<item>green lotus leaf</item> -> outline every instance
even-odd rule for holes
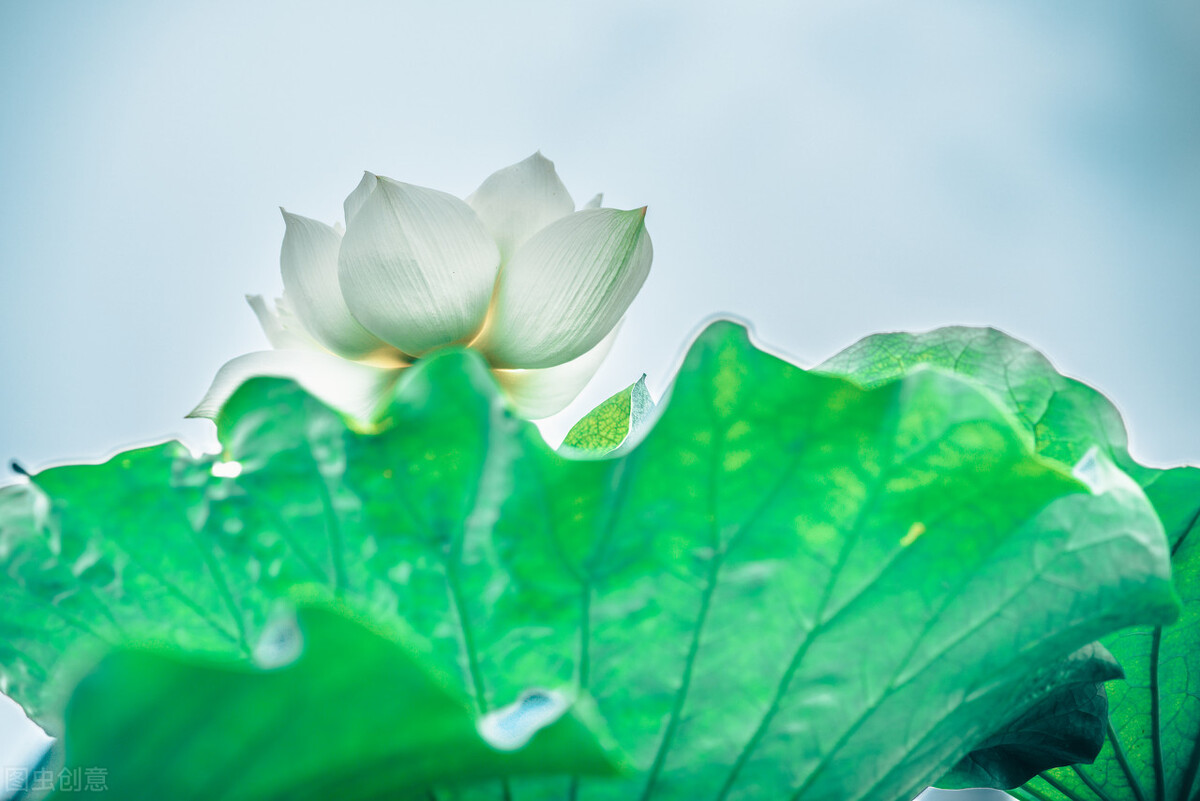
[[[429,664],[462,687],[477,718],[506,706],[530,687],[563,688],[591,698],[633,767],[625,778],[516,778],[471,792],[494,798],[772,798],[907,801],[995,733],[997,721],[1019,718],[1048,697],[1035,678],[1090,642],[1125,626],[1169,622],[1177,612],[1162,524],[1142,490],[1100,453],[1079,473],[1036,453],[1023,426],[974,382],[937,370],[917,369],[871,389],[849,379],[801,370],[752,347],[742,327],[717,322],[694,343],[652,426],[637,443],[600,458],[554,453],[531,425],[509,412],[482,361],[471,352],[444,350],[406,370],[378,433],[360,433],[288,381],[250,381],[226,404],[218,425],[226,451],[218,464],[193,459],[173,444],[122,454],[102,465],[54,468],[0,499],[9,583],[4,586],[5,678],[12,695],[47,720],[59,702],[54,676],[69,674],[82,644],[108,645],[148,636],[195,653],[251,663],[276,601],[304,582],[322,584],[376,621],[404,623],[426,641]]]
[[[478,720],[453,683],[424,667],[420,646],[403,632],[357,616],[338,604],[314,605],[311,600],[270,628],[258,646],[254,666],[238,660],[201,659],[177,649],[142,644],[125,646],[105,657],[78,685],[66,710],[65,770],[100,770],[107,795],[127,801],[169,799],[222,799],[248,801],[263,799],[377,799],[472,781],[532,773],[619,774],[620,758],[597,743],[592,709],[547,689],[526,692],[509,708]],[[76,793],[62,790],[57,797],[70,798]]]
[[[1143,626],[1109,635],[1102,640],[1122,665],[1128,681],[1110,684],[1110,724],[1103,750],[1093,765],[1076,765],[1044,772],[1014,793],[1020,798],[1042,801],[1196,801],[1200,794],[1200,609],[1200,522],[1193,518],[1191,527],[1176,537],[1172,549],[1175,585],[1184,605],[1180,619],[1171,626]],[[1200,480],[1195,480],[1182,497],[1200,498]],[[1196,477],[1200,471],[1191,470],[1184,475]]]
[[[1171,543],[1195,524],[1200,511],[1200,494],[1194,490],[1200,480],[1200,470],[1190,467],[1162,470],[1141,465],[1130,456],[1126,431],[1116,408],[1100,392],[1081,382],[1059,374],[1047,358],[1030,346],[993,328],[948,327],[921,334],[902,333],[873,335],[862,340],[821,365],[819,371],[848,376],[868,387],[886,383],[923,365],[951,371],[969,378],[993,393],[994,400],[1013,413],[1038,453],[1067,465],[1076,465],[1092,447],[1098,448],[1140,484],[1158,512]]]
[[[1184,605],[1180,620],[1168,627],[1145,626],[1109,635],[1102,641],[1123,667],[1127,680],[1108,684],[1111,725],[1105,727],[1102,750],[1093,764],[1050,769],[1015,793],[1021,798],[1081,801],[1197,801],[1200,797],[1200,620],[1200,564],[1196,542],[1200,525],[1200,470],[1190,467],[1161,470],[1137,464],[1128,453],[1126,433],[1116,408],[1096,390],[1058,373],[1047,359],[1031,347],[993,329],[947,328],[923,334],[894,334],[870,336],[823,365],[821,369],[853,376],[867,385],[885,382],[925,364],[958,372],[979,382],[1018,417],[1039,452],[1065,463],[1074,463],[1093,447],[1103,450],[1139,483],[1155,507],[1171,544],[1175,586]]]

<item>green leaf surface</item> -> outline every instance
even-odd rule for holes
[[[873,335],[862,340],[821,365],[819,371],[848,376],[868,387],[886,383],[923,365],[945,370],[970,378],[993,393],[996,401],[1013,413],[1038,453],[1068,466],[1077,464],[1093,446],[1099,449],[1139,483],[1157,510],[1171,543],[1196,525],[1200,512],[1200,494],[1194,490],[1200,479],[1200,469],[1191,467],[1163,470],[1140,465],[1129,455],[1127,434],[1117,409],[1102,394],[1082,382],[1061,375],[1047,358],[1030,346],[993,328],[950,327],[919,334],[902,333]]]
[[[576,423],[563,440],[564,448],[595,456],[607,454],[616,450],[643,429],[654,406],[645,383],[644,373],[638,381],[608,398]]]
[[[531,773],[618,774],[619,760],[597,743],[590,729],[596,724],[588,707],[546,691],[527,692],[514,707],[479,721],[452,683],[425,668],[419,646],[403,633],[362,618],[335,604],[313,605],[311,600],[296,611],[294,620],[277,622],[258,649],[256,666],[235,660],[200,659],[179,650],[145,645],[127,646],[105,657],[79,684],[67,708],[66,765],[104,770],[107,796],[124,800],[196,799],[320,801],[392,798],[426,788]]]
[[[1016,793],[1022,798],[1085,801],[1200,801],[1200,557],[1197,553],[1200,523],[1200,470],[1190,467],[1161,470],[1138,465],[1128,453],[1126,433],[1115,408],[1096,390],[1059,374],[1045,358],[1029,346],[992,329],[947,328],[925,334],[890,334],[867,338],[822,366],[823,370],[853,376],[867,384],[883,382],[923,364],[954,370],[981,382],[1020,419],[1039,452],[1068,464],[1078,461],[1094,446],[1104,451],[1141,485],[1158,513],[1171,544],[1175,586],[1184,606],[1180,619],[1170,627],[1145,626],[1109,635],[1102,640],[1124,668],[1127,680],[1108,685],[1111,725],[1096,763],[1051,770]]]
[[[6,563],[17,567],[0,615],[14,635],[4,662],[10,691],[30,708],[54,708],[45,678],[65,670],[62,655],[80,641],[119,642],[135,634],[249,662],[274,600],[305,581],[324,584],[381,620],[403,620],[428,642],[432,664],[465,687],[477,715],[510,703],[527,687],[567,688],[589,694],[636,769],[627,779],[539,779],[481,788],[487,798],[771,798],[908,801],[1008,721],[1045,700],[1032,681],[1049,665],[1118,627],[1167,621],[1176,613],[1163,528],[1141,490],[1102,458],[1081,482],[1060,464],[1035,455],[1021,425],[975,384],[935,370],[916,370],[870,390],[846,379],[804,371],[753,348],[739,326],[718,322],[694,343],[654,425],[635,446],[606,458],[574,458],[548,449],[535,428],[509,413],[479,357],[447,350],[406,370],[380,434],[361,434],[289,382],[261,379],[246,384],[228,403],[219,422],[225,457],[240,464],[240,476],[223,479],[173,445],[130,452],[101,465],[55,468],[4,499]]]

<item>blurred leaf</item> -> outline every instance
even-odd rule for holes
[[[259,651],[259,666],[228,660],[199,659],[177,649],[129,645],[105,657],[79,684],[66,710],[66,770],[104,770],[105,796],[123,800],[199,799],[320,801],[389,798],[419,789],[529,773],[618,774],[617,757],[599,745],[589,728],[596,724],[586,705],[573,707],[562,695],[541,690],[525,694],[515,707],[479,721],[451,684],[425,668],[419,649],[399,632],[354,616],[336,605],[312,605],[299,607],[294,621],[277,623]],[[58,797],[71,798],[78,793],[64,790]]]
[[[938,371],[918,370],[869,391],[846,379],[806,372],[752,348],[742,328],[718,322],[694,343],[654,425],[637,445],[606,458],[573,459],[548,449],[535,428],[507,411],[482,360],[470,352],[444,351],[405,371],[380,434],[361,434],[288,382],[260,378],[234,395],[219,421],[222,440],[241,475],[222,479],[171,445],[122,454],[104,465],[59,468],[37,475],[31,488],[7,497],[6,558],[18,579],[6,592],[7,674],[20,701],[55,700],[38,677],[60,672],[60,655],[77,641],[114,642],[141,635],[249,662],[274,600],[298,583],[321,582],[383,621],[403,620],[428,641],[431,662],[466,688],[476,715],[510,702],[530,685],[588,692],[637,771],[626,779],[524,779],[508,787],[514,798],[772,798],[907,801],[1008,721],[1045,700],[1033,677],[1097,637],[1129,624],[1167,621],[1176,612],[1161,525],[1140,489],[1101,457],[1083,484],[1060,465],[1032,454],[1023,430],[975,384]],[[30,511],[41,498],[49,511],[39,523]]]

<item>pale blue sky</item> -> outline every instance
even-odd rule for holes
[[[0,456],[37,468],[180,434],[199,444],[211,435],[208,422],[182,420],[225,359],[266,346],[242,295],[278,293],[279,207],[333,222],[363,169],[466,196],[492,171],[542,149],[580,203],[599,190],[617,208],[647,204],[656,257],[650,280],[631,309],[613,354],[582,399],[545,428],[555,439],[589,406],[645,372],[656,396],[664,388],[688,339],[711,314],[728,311],[752,322],[760,342],[810,365],[872,331],[991,324],[1038,345],[1064,370],[1105,390],[1126,414],[1135,454],[1157,464],[1200,463],[1200,363],[1194,350],[1200,336],[1200,16],[1189,2],[818,2],[706,2],[180,3],[1,0],[0,28],[0,315],[5,327],[0,363]]]

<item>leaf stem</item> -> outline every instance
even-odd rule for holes
[[[1027,783],[1012,791],[1015,797],[1019,798],[1023,795],[1027,795],[1031,796],[1039,801],[1057,801],[1053,797],[1031,785]],[[1076,801],[1073,796],[1068,796]],[[1046,776],[1042,775],[1043,781]]]
[[[1137,801],[1147,801],[1145,793],[1131,767],[1117,734],[1110,721],[1107,728],[1107,733],[1114,750],[1115,756],[1127,779]]]
[[[588,688],[590,679],[590,627],[591,605],[593,589],[590,581],[586,581],[581,585],[580,602],[580,627],[578,669],[577,683],[579,688],[582,692]]]
[[[1165,770],[1162,742],[1161,704],[1159,670],[1162,633],[1162,626],[1156,626],[1153,633],[1150,659],[1151,735],[1153,762],[1155,778],[1155,801],[1166,801]]]
[[[1180,533],[1180,537],[1174,544],[1171,551],[1171,557],[1174,558],[1192,531],[1196,530],[1200,521],[1200,507],[1196,511]]]
[[[467,665],[478,715],[486,714],[488,707],[474,640],[465,608],[465,603],[459,578],[457,560],[449,557],[444,563],[445,567],[447,584],[453,609],[458,622],[462,638],[462,645],[467,661]]]
[[[1094,779],[1085,773],[1079,765],[1074,764],[1070,766],[1073,771],[1084,784],[1090,789],[1103,801],[1115,801]]]
[[[201,559],[218,593],[231,617],[237,633],[237,641],[245,655],[250,655],[253,650],[249,642],[249,637],[242,611],[239,607],[222,569],[211,547],[207,547],[201,538],[201,532],[192,527],[190,531],[193,542],[200,553]]]
[[[704,628],[717,582],[717,578],[722,562],[722,553],[713,555],[700,603],[700,607],[693,630],[693,634],[687,655],[680,687],[676,691],[666,730],[661,741],[641,796],[641,801],[647,801],[652,794],[675,736],[687,698]]]
[[[278,508],[271,504],[263,504],[264,512],[268,515],[276,530],[296,557],[312,575],[313,580],[319,582],[330,579],[327,573],[300,544],[291,525],[284,519]]]
[[[1200,801],[1200,788],[1188,799],[1188,794],[1196,780],[1198,771],[1200,771],[1200,732],[1198,732],[1193,744],[1189,761],[1183,774],[1179,792],[1179,801],[1196,801]]]
[[[477,714],[481,716],[487,713],[488,708],[482,674],[479,663],[477,650],[465,607],[465,602],[458,574],[459,555],[457,546],[444,562],[448,586],[454,611],[459,623],[459,628],[462,634],[462,645],[467,658],[469,675],[472,685]],[[512,791],[508,779],[501,779],[502,798],[506,801],[512,801]]]
[[[583,692],[587,689],[590,678],[590,626],[591,602],[593,591],[591,581],[584,581],[581,586],[580,603],[580,629],[578,671],[577,682],[579,691]],[[580,781],[579,775],[573,775],[570,780],[568,791],[568,801],[577,801]]]
[[[321,499],[323,507],[325,526],[330,545],[331,557],[334,572],[333,588],[335,595],[340,597],[346,590],[346,569],[343,538],[340,525],[331,494],[326,480],[321,475],[319,483]]]

